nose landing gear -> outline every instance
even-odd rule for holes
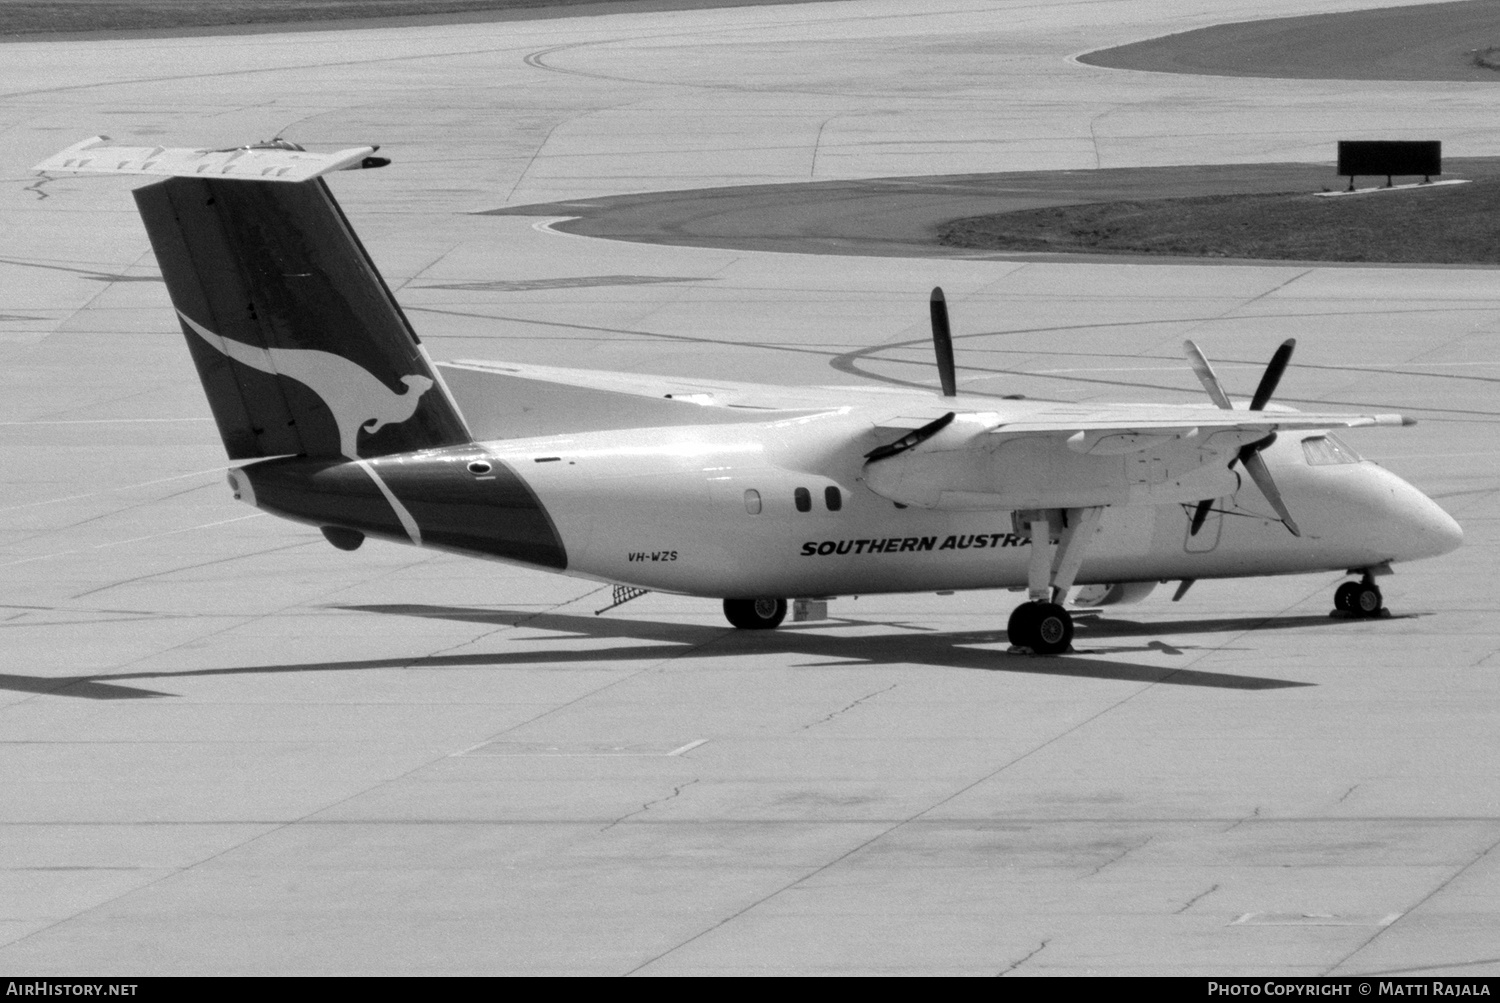
[[[781,624],[787,613],[788,605],[785,599],[775,598],[760,598],[756,599],[724,599],[723,606],[725,616],[733,626],[739,629],[756,630],[765,630],[774,629]]]
[[[1334,599],[1335,609],[1332,614],[1359,618],[1373,618],[1389,614],[1383,604],[1383,597],[1380,589],[1375,585],[1373,575],[1366,571],[1360,582],[1345,582],[1336,589]]]

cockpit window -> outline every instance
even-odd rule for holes
[[[1358,464],[1362,458],[1353,450],[1331,433],[1321,436],[1309,437],[1302,440],[1302,446],[1308,465]]]

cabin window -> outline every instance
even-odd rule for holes
[[[841,490],[836,486],[826,486],[824,492],[825,503],[828,510],[835,512],[840,510],[842,506]]]
[[[744,500],[745,508],[748,514],[755,515],[761,514],[762,508],[762,501],[760,493],[755,489],[746,489],[744,493]]]
[[[809,490],[804,487],[797,487],[794,491],[794,500],[797,511],[805,513],[811,511],[811,496]]]
[[[1310,465],[1330,465],[1359,463],[1361,458],[1353,450],[1332,434],[1310,437],[1301,440],[1306,461]]]

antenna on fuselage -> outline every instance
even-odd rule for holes
[[[934,287],[930,299],[930,315],[935,353],[944,397],[956,397],[955,367],[951,332],[945,298],[941,287]]]

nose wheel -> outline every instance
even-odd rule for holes
[[[788,605],[785,599],[775,598],[760,598],[756,599],[724,599],[723,606],[725,616],[735,628],[750,630],[768,630],[778,627],[786,616]]]
[[[1335,612],[1359,618],[1372,618],[1380,616],[1384,612],[1383,597],[1381,591],[1372,581],[1367,580],[1359,582],[1345,582],[1336,589],[1334,598]]]
[[[1061,605],[1049,602],[1027,602],[1017,607],[1010,616],[1007,628],[1008,639],[1013,646],[1028,648],[1039,655],[1053,655],[1065,653],[1070,647],[1074,632],[1072,617]]]

